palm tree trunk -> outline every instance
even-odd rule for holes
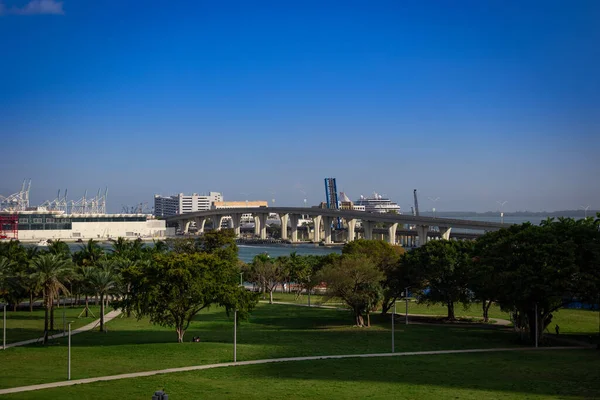
[[[45,297],[44,295],[45,310],[44,329],[43,343],[46,344],[48,340],[49,319],[49,306],[46,295]]]
[[[89,299],[87,293],[85,296],[85,316],[86,318],[90,315],[88,315],[89,307]]]
[[[50,300],[49,298],[50,304],[50,330],[53,331],[54,331],[54,300],[52,297]]]
[[[104,296],[102,292],[100,295],[100,308],[101,306],[100,315],[100,331],[104,333]]]

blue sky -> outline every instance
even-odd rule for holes
[[[24,178],[32,178],[32,202],[40,203],[68,187],[70,200],[109,186],[109,211],[119,212],[123,206],[152,200],[153,193],[222,191],[226,200],[265,199],[278,205],[302,205],[305,197],[311,205],[324,200],[323,177],[337,177],[338,188],[354,199],[376,191],[391,197],[409,211],[414,187],[420,191],[422,209],[494,211],[506,199],[505,211],[575,209],[584,204],[600,210],[600,45],[600,1],[459,1],[455,2],[395,1],[362,2],[346,1],[188,1],[163,1],[1,0],[0,4],[0,135],[2,145],[0,195],[16,192]]]

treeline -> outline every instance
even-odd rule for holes
[[[25,247],[17,241],[0,242],[0,297],[15,310],[20,303],[28,299],[30,312],[36,300],[42,299],[45,311],[44,328],[44,344],[48,339],[49,333],[54,330],[53,310],[60,298],[85,299],[86,317],[90,297],[95,297],[101,308],[100,317],[100,330],[104,331],[104,309],[111,299],[111,305],[139,318],[148,317],[152,323],[175,328],[178,342],[183,341],[185,332],[193,318],[203,309],[217,303],[229,310],[237,309],[243,319],[257,302],[257,296],[242,289],[239,284],[240,267],[233,232],[226,231],[210,232],[197,239],[189,239],[157,241],[151,246],[145,246],[140,240],[130,241],[119,238],[106,250],[92,239],[73,253],[65,242],[55,241],[42,251],[37,247]]]
[[[480,304],[483,321],[489,322],[488,310],[493,302],[511,313],[516,327],[529,332],[531,340],[535,339],[535,322],[537,313],[538,337],[552,320],[552,313],[574,300],[592,303],[600,303],[600,219],[576,220],[562,218],[558,220],[548,219],[538,226],[527,223],[487,234],[475,241],[456,241],[434,240],[421,247],[409,252],[381,241],[356,240],[346,245],[341,255],[333,254],[321,257],[292,255],[272,259],[265,255],[256,256],[251,263],[243,267],[245,279],[271,295],[278,285],[291,284],[297,294],[312,291],[316,285],[326,286],[325,297],[342,299],[353,312],[356,326],[368,326],[370,313],[380,309],[384,313],[388,312],[396,300],[404,298],[408,290],[422,303],[446,305],[448,320],[455,320],[455,306],[460,305],[467,307],[474,303]]]
[[[28,298],[31,311],[35,299],[42,299],[45,310],[45,339],[52,329],[54,305],[60,296],[85,300],[86,308],[90,297],[97,297],[102,308],[100,330],[104,329],[104,308],[110,299],[112,307],[139,318],[148,317],[152,323],[174,328],[181,343],[190,323],[202,309],[215,305],[223,306],[228,312],[234,310],[244,319],[258,302],[258,294],[245,290],[240,281],[252,282],[272,301],[272,293],[278,285],[286,285],[298,295],[312,292],[318,285],[324,288],[325,301],[332,298],[341,299],[351,309],[354,323],[358,326],[369,326],[369,314],[380,309],[384,314],[410,291],[420,302],[443,304],[448,308],[447,319],[454,319],[456,305],[481,304],[482,318],[488,322],[488,310],[493,303],[512,313],[515,326],[528,331],[532,340],[550,324],[553,312],[574,300],[600,304],[600,217],[577,220],[561,218],[557,220],[549,219],[537,227],[528,223],[489,233],[474,241],[456,241],[434,240],[410,252],[382,241],[357,240],[347,244],[340,255],[310,256],[291,255],[272,259],[266,255],[257,255],[249,265],[239,261],[233,230],[210,231],[199,237],[155,242],[153,246],[145,246],[139,241],[116,240],[107,251],[92,239],[72,254],[68,245],[60,241],[52,243],[47,250],[23,246],[15,241],[0,243],[0,297],[15,308]],[[536,317],[539,322],[537,333],[534,328]]]

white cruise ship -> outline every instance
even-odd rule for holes
[[[400,206],[396,203],[392,202],[389,198],[382,197],[379,193],[374,193],[372,197],[365,197],[361,195],[359,200],[354,203],[355,206],[364,206],[365,211],[368,212],[383,213],[394,212],[400,214]]]

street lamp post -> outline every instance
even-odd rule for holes
[[[69,322],[68,327],[68,380],[71,380],[71,326],[72,322]]]
[[[538,345],[538,336],[539,332],[538,325],[538,306],[536,302],[535,307],[535,346],[537,349]]]
[[[234,359],[234,363],[237,362],[237,307],[234,311]]]
[[[2,347],[4,351],[6,348],[6,304],[4,304],[3,309],[3,345]]]
[[[396,301],[394,298],[394,307],[392,315],[392,353],[396,352],[395,351],[395,325],[394,327],[395,322],[396,306]]]
[[[405,314],[405,324],[408,325],[408,310],[409,306],[408,299],[408,291],[409,287],[406,287],[405,290],[405,301],[406,305]]]

